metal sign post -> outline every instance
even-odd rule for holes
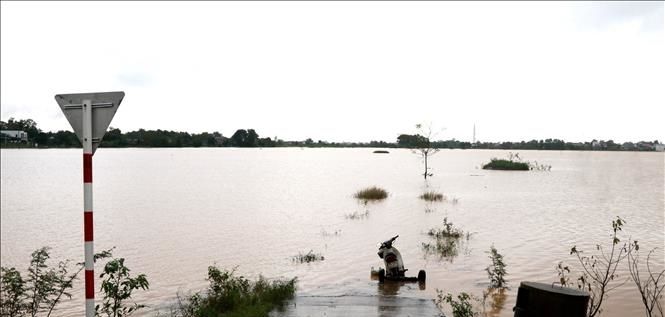
[[[119,105],[124,97],[124,92],[106,92],[102,93],[61,94],[54,97],[80,140],[83,147],[84,218],[85,277],[86,317],[95,317],[94,292],[94,259],[93,236],[93,201],[92,178],[92,157],[105,133]]]

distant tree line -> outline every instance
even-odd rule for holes
[[[363,147],[386,148],[417,148],[425,142],[429,141],[426,137],[419,134],[400,134],[394,142],[377,141],[363,142],[329,142],[321,140],[315,141],[310,138],[299,141],[287,141],[276,138],[262,137],[253,129],[238,129],[231,137],[226,137],[218,132],[189,133],[164,130],[146,130],[142,129],[124,133],[119,129],[111,127],[104,136],[101,147]],[[478,142],[474,143],[452,139],[434,141],[430,142],[432,149],[499,149],[522,150],[633,150],[652,151],[659,140],[651,142],[645,141],[635,142],[616,143],[612,140],[594,140],[587,142],[567,142],[557,139],[536,140],[516,142]],[[0,130],[14,130],[25,131],[28,135],[28,143],[24,144],[12,139],[5,134],[1,134],[0,147],[54,147],[59,148],[82,147],[76,135],[70,131],[45,132],[38,128],[36,122],[31,119],[24,119],[18,120],[11,118],[6,122],[0,120]]]

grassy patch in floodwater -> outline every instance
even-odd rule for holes
[[[520,153],[516,153],[508,152],[508,159],[502,159],[492,158],[490,162],[483,165],[482,169],[499,170],[526,170],[547,171],[551,171],[551,165],[540,164],[536,161],[531,162],[529,161],[523,161],[519,154]]]
[[[367,200],[381,200],[387,198],[388,194],[389,193],[385,190],[381,188],[375,186],[371,187],[370,187],[360,190],[354,194],[354,197],[358,199]]]
[[[422,243],[422,247],[426,254],[434,254],[439,255],[440,258],[447,258],[451,259],[457,256],[459,252],[458,250],[459,248],[458,241],[455,239],[437,239],[433,242],[427,243]]]
[[[296,278],[288,280],[269,280],[260,275],[257,281],[251,281],[242,276],[234,276],[234,270],[229,271],[210,266],[208,270],[208,278],[210,285],[206,292],[198,293],[184,299],[179,298],[178,303],[170,312],[170,316],[216,316],[223,317],[258,316],[268,316],[269,312],[275,308],[283,306],[286,301],[294,297],[296,286]]]
[[[347,219],[356,220],[360,219],[364,219],[368,217],[369,215],[369,210],[365,210],[367,211],[361,213],[361,212],[356,211],[352,213],[346,214],[345,217]]]
[[[493,158],[490,162],[485,164],[482,168],[490,170],[526,170],[526,171],[530,170],[529,164],[524,162],[519,162],[510,160]]]
[[[422,247],[426,254],[435,254],[442,258],[446,258],[451,260],[459,254],[459,249],[464,241],[463,236],[467,241],[470,237],[470,233],[465,234],[463,230],[454,226],[452,222],[448,222],[447,218],[444,218],[442,228],[433,228],[428,231],[427,235],[434,240],[426,243],[422,243]]]
[[[456,228],[452,222],[448,222],[446,216],[443,220],[443,228],[434,228],[429,230],[427,234],[431,237],[436,238],[434,239],[451,238],[456,239],[461,238],[464,234],[463,230]]]
[[[385,150],[376,150],[374,151],[373,152],[373,153],[380,154],[389,154],[389,151]]]
[[[314,253],[312,249],[308,252],[303,254],[304,253],[300,253],[292,258],[294,262],[305,263],[309,263],[313,262],[322,261],[325,259],[322,255],[318,253]]]
[[[426,192],[419,196],[419,198],[420,198],[427,201],[441,201],[446,200],[446,198],[443,194],[432,191],[428,191],[430,192]]]

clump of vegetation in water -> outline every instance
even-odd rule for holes
[[[448,222],[446,216],[443,220],[443,228],[433,228],[429,230],[427,234],[432,237],[437,239],[450,238],[457,239],[461,238],[464,234],[463,230],[456,228],[452,222]]]
[[[529,165],[523,162],[518,162],[502,159],[492,158],[490,162],[483,165],[482,169],[493,170],[526,170],[526,171],[530,170]]]
[[[430,192],[426,192],[419,196],[419,198],[428,201],[442,201],[446,200],[446,198],[443,194],[432,191],[428,191]]]
[[[374,151],[373,152],[373,153],[380,154],[389,154],[389,151],[385,150],[376,150]]]
[[[275,308],[282,307],[287,300],[293,298],[296,288],[296,278],[288,280],[275,280],[271,281],[261,276],[255,281],[251,281],[242,276],[236,276],[234,270],[228,271],[210,265],[208,272],[209,287],[205,293],[197,293],[184,300],[180,300],[174,311],[171,311],[171,316],[191,317],[208,316],[230,317],[251,316],[268,316],[269,312]]]
[[[465,237],[467,241],[470,237],[469,233],[465,234],[463,230],[455,227],[452,222],[448,222],[446,217],[443,219],[443,228],[436,228],[430,229],[427,233],[434,241],[426,243],[422,243],[422,247],[426,254],[436,254],[443,258],[451,259],[458,255],[460,246],[464,242],[461,238]]]
[[[300,253],[292,258],[294,262],[305,263],[309,263],[313,262],[322,261],[324,260],[324,256],[320,254],[312,252],[314,251],[312,250],[308,251],[310,252],[304,253]]]
[[[457,239],[451,239],[447,238],[445,239],[437,239],[433,242],[427,243],[422,243],[422,247],[426,254],[438,254],[442,258],[452,259],[459,254],[459,245]]]
[[[354,198],[361,199],[366,201],[371,200],[381,200],[387,198],[388,194],[389,193],[385,190],[381,188],[375,186],[371,187],[370,187],[360,190],[354,194]]]
[[[540,164],[536,161],[532,162],[524,161],[520,158],[519,153],[515,153],[509,152],[508,159],[504,159],[492,158],[490,162],[483,165],[481,168],[491,170],[532,170],[547,171],[551,170],[551,165]]]

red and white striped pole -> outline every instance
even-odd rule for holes
[[[96,148],[113,118],[118,107],[126,94],[122,91],[107,92],[66,94],[59,94],[54,97],[83,146],[83,160],[84,220],[85,288],[86,317],[95,317],[94,257],[93,238],[93,212],[92,159]]]
[[[82,105],[82,111],[83,153],[83,167],[84,201],[84,241],[85,263],[85,285],[86,307],[86,317],[95,317],[94,288],[94,260],[93,237],[93,198],[92,175],[92,159],[93,155],[92,138],[92,100],[83,100]]]

